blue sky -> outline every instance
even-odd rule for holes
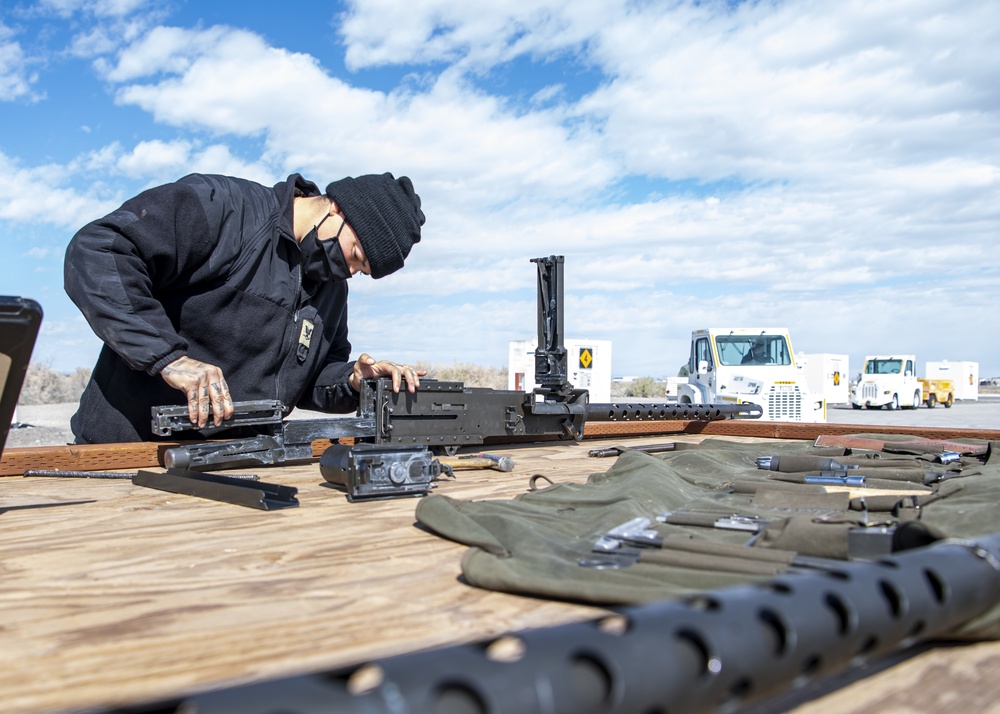
[[[387,171],[412,177],[429,221],[404,270],[383,280],[352,280],[351,335],[357,352],[413,361],[505,365],[508,342],[535,336],[535,272],[531,257],[566,255],[566,336],[613,341],[614,374],[668,376],[686,360],[691,330],[709,326],[789,326],[796,352],[848,354],[855,373],[865,353],[914,352],[920,360],[977,360],[983,376],[1000,376],[1000,334],[996,329],[1000,287],[1000,4],[969,1],[642,2],[619,0],[513,0],[503,3],[438,0],[270,3],[167,0],[2,0],[0,21],[0,292],[38,299],[47,313],[34,357],[62,371],[93,365],[100,344],[62,290],[62,255],[74,232],[142,189],[197,171],[238,175],[270,184],[298,171],[322,185],[343,176]]]

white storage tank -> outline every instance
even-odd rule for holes
[[[846,404],[850,402],[850,389],[849,356],[844,354],[818,353],[809,354],[799,353],[795,355],[796,365],[804,374],[810,390],[814,395],[822,395],[828,404]]]

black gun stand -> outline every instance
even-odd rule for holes
[[[564,256],[551,256],[531,260],[537,267],[537,316],[538,344],[535,354],[535,379],[538,386],[528,396],[527,410],[536,415],[564,414],[569,417],[563,423],[563,427],[571,438],[578,439],[582,437],[582,424],[587,414],[588,390],[575,389],[568,379],[568,360],[564,342],[563,302],[564,298]]]

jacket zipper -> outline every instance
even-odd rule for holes
[[[302,287],[302,268],[301,263],[294,268],[296,277],[295,281],[296,285],[293,307],[293,326],[297,326],[299,318]],[[290,355],[294,355],[298,338],[297,332],[294,328],[290,334],[290,350],[287,350],[281,357],[281,364],[283,365]],[[281,386],[283,370],[279,368],[275,381],[275,401],[279,399],[281,392]],[[285,405],[286,409],[295,405]]]
[[[299,318],[302,287],[302,270],[301,264],[295,267],[296,277],[296,286],[295,299],[293,313],[293,324],[297,324]]]

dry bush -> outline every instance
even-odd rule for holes
[[[78,402],[86,385],[90,378],[91,370],[86,368],[77,368],[73,373],[62,373],[46,364],[33,362],[28,368],[18,403],[27,405]]]
[[[465,363],[456,363],[449,365],[421,363],[417,363],[415,367],[428,371],[427,378],[443,381],[461,381],[468,387],[482,387],[496,389],[507,389],[508,381],[508,371],[506,366],[498,367],[480,365]]]
[[[428,371],[427,377],[443,381],[459,381],[470,387],[483,387],[504,390],[508,389],[508,370],[506,366],[499,367],[487,366],[465,363],[457,363],[449,365],[418,362],[414,366]],[[666,384],[651,377],[643,377],[630,381],[612,381],[611,397],[663,398],[665,392]]]
[[[634,380],[626,381],[612,381],[611,392],[611,397],[625,397],[652,398],[663,397],[665,393],[665,384],[652,377],[642,377]]]
[[[19,402],[26,405],[72,402],[78,402],[91,374],[91,369],[79,368],[73,373],[61,373],[46,364],[33,362],[29,367],[22,390]],[[445,381],[462,381],[466,386],[499,389],[507,389],[507,368],[461,363],[457,363],[449,365],[418,363],[416,368],[427,370],[429,378]]]
[[[45,404],[78,401],[90,377],[91,369],[79,368],[71,373],[61,373],[46,364],[32,363],[27,373],[20,400],[21,404]],[[428,378],[444,381],[459,381],[470,387],[481,387],[504,390],[508,388],[508,370],[506,366],[489,366],[466,363],[440,364],[419,362],[414,366],[428,371]],[[644,377],[627,382],[619,381],[613,382],[611,391],[612,397],[636,397],[655,398],[663,395],[665,385],[651,377]]]

